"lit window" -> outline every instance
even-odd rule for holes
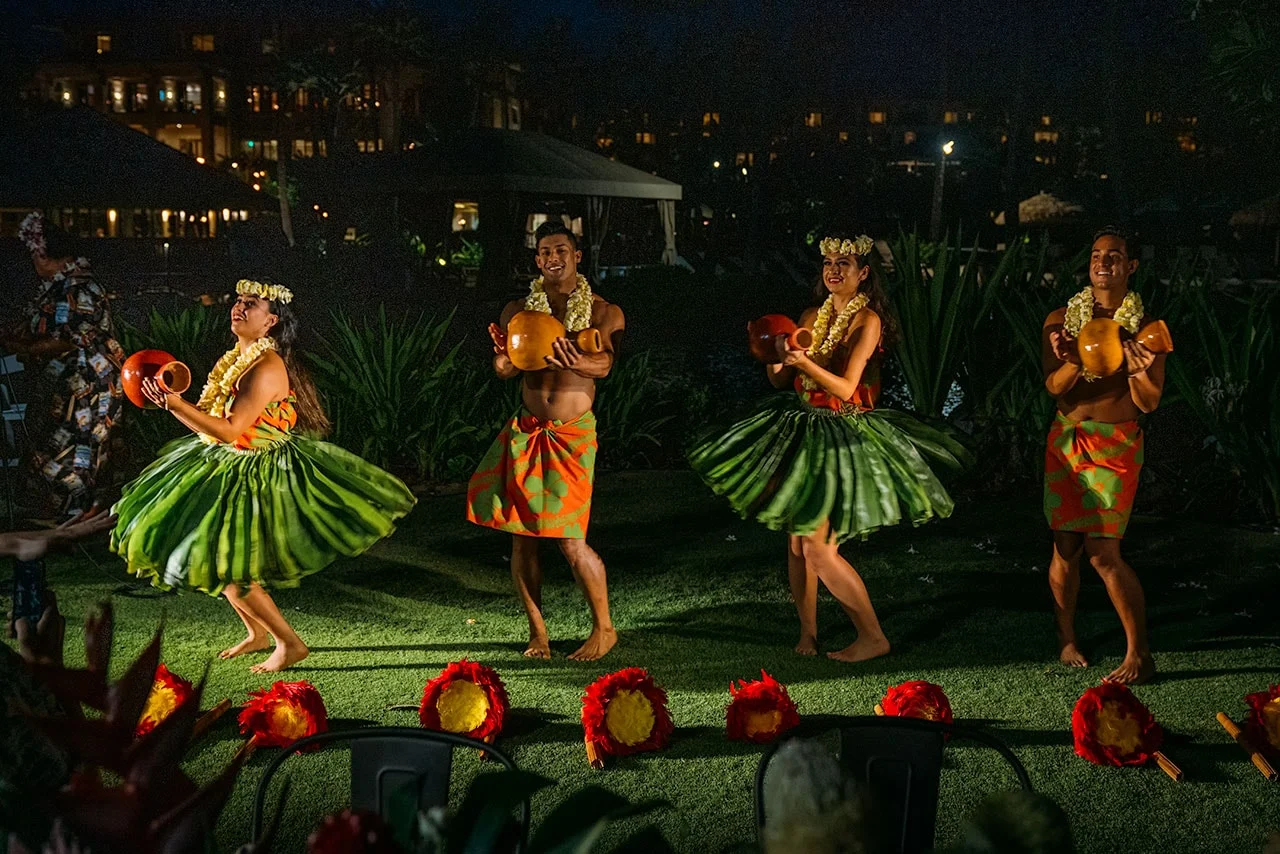
[[[96,49],[98,54],[102,54],[110,52],[112,47],[112,36],[108,34],[98,34],[96,40]]]
[[[717,112],[705,112],[703,118],[703,123],[704,127],[707,127],[720,124],[720,114]]]
[[[886,123],[886,114],[882,111],[871,111],[868,116],[869,123],[875,125],[881,125]]]
[[[262,91],[263,87],[257,86],[248,87],[247,98],[247,102],[252,112],[261,112],[262,108]]]
[[[636,132],[636,140],[637,144],[648,145],[654,145],[654,134],[650,132]]]
[[[295,94],[295,103],[297,108],[301,110],[305,109],[309,106],[310,100],[308,90],[304,87],[300,87]]]
[[[145,112],[148,108],[148,87],[146,83],[135,83],[131,85],[131,109],[135,112]]]
[[[1037,143],[1057,144],[1059,140],[1059,133],[1056,131],[1047,131],[1039,130],[1034,133],[1034,141]]]
[[[1163,120],[1163,116],[1161,111],[1146,111],[1146,124],[1150,125],[1153,124],[1160,124]]]
[[[126,111],[125,92],[125,85],[123,80],[116,78],[109,81],[111,96],[111,105],[113,112],[122,113]]]
[[[276,39],[268,38],[261,41],[261,52],[265,55],[273,55],[278,53],[279,48],[279,44]]]
[[[1197,151],[1197,143],[1193,133],[1184,131],[1178,134],[1177,138],[1180,151],[1189,153]]]
[[[186,107],[195,112],[202,110],[203,104],[201,84],[197,83],[186,83],[185,88],[185,103]]]
[[[211,34],[197,34],[192,36],[192,50],[199,52],[210,52],[214,51],[214,36]]]
[[[1051,126],[1052,120],[1050,115],[1041,115],[1041,125],[1045,127]]]
[[[809,112],[805,118],[805,126],[811,128],[818,128],[822,127],[822,113],[818,112]]]
[[[511,130],[520,130],[521,126],[521,108],[519,100],[514,98],[509,98],[507,108],[507,122],[506,127]]]
[[[227,105],[227,88],[225,80],[215,77],[213,81],[215,89],[215,110],[219,112],[225,112]]]
[[[972,111],[966,112],[966,120],[969,122],[973,122],[976,114]]]
[[[903,139],[903,145],[909,145],[914,143],[918,140],[917,132],[908,130],[904,132]]]
[[[610,136],[602,134],[596,137],[596,143],[598,148],[603,149],[608,149],[614,145],[614,139]]]
[[[735,163],[738,166],[743,166],[746,162],[746,152],[740,152],[736,154]]]
[[[956,124],[958,121],[958,112],[954,111],[945,111],[943,118],[944,124]]]
[[[838,134],[838,138],[840,142],[844,143],[848,141],[849,137],[849,131],[840,131]]]
[[[453,205],[453,213],[451,226],[452,232],[477,231],[479,226],[479,206],[477,202],[471,201],[455,201]]]
[[[309,158],[314,156],[314,143],[312,140],[300,139],[295,139],[293,147],[293,155],[297,157],[302,157]]]
[[[176,111],[178,107],[175,81],[171,78],[165,78],[162,83],[158,96],[163,110],[167,112]]]

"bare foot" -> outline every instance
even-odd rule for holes
[[[272,654],[264,661],[251,667],[251,672],[260,673],[279,672],[305,659],[309,653],[309,649],[300,642],[296,645],[278,644]]]
[[[794,649],[797,654],[804,656],[815,656],[818,650],[817,640],[816,637],[808,635],[802,635]]]
[[[248,653],[264,650],[270,648],[271,644],[266,635],[250,635],[238,644],[219,652],[219,658],[226,660]]]
[[[551,654],[548,637],[544,634],[540,635],[531,635],[527,647],[523,653],[523,657],[539,659],[551,659]]]
[[[860,638],[851,645],[840,651],[827,653],[827,657],[833,660],[852,663],[869,660],[887,654],[890,650],[890,645],[886,637],[881,636],[877,638]]]
[[[1074,642],[1062,643],[1060,650],[1060,662],[1070,667],[1081,668],[1088,667],[1089,663],[1085,657]]]
[[[1142,684],[1148,681],[1154,676],[1156,669],[1153,658],[1148,654],[1141,656],[1131,654],[1126,656],[1119,666],[1105,677],[1103,681],[1121,684]]]
[[[599,659],[609,652],[616,644],[618,639],[616,631],[611,628],[594,630],[582,646],[568,657],[572,660],[579,661],[593,661]]]

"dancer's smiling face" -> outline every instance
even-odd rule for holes
[[[270,302],[260,297],[250,294],[241,294],[231,308],[231,330],[238,338],[256,340],[266,336],[279,320],[278,316],[272,312]]]
[[[855,255],[832,254],[824,256],[822,271],[822,281],[830,294],[849,297],[855,294],[868,277],[870,268]]]
[[[1137,270],[1138,261],[1129,258],[1125,240],[1117,235],[1106,234],[1098,238],[1092,246],[1090,259],[1089,272],[1091,284],[1096,288],[1106,290],[1127,291],[1130,276]]]
[[[581,252],[575,248],[567,236],[560,234],[553,234],[538,240],[536,262],[546,285],[562,285],[576,284],[578,271],[577,265],[581,260]]]

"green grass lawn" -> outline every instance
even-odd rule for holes
[[[833,716],[868,714],[886,687],[906,679],[929,679],[946,688],[958,718],[984,722],[1021,756],[1037,789],[1056,799],[1070,815],[1081,851],[1259,852],[1269,831],[1280,829],[1280,788],[1263,780],[1214,721],[1215,712],[1243,713],[1242,696],[1280,679],[1277,576],[1280,536],[1180,521],[1135,519],[1126,552],[1145,583],[1159,681],[1136,690],[1168,731],[1166,751],[1187,773],[1177,785],[1156,769],[1100,769],[1073,755],[1069,729],[1073,701],[1117,664],[1124,647],[1120,626],[1095,575],[1085,579],[1080,631],[1096,666],[1071,672],[1055,663],[1046,574],[1048,537],[1035,500],[961,504],[954,518],[919,529],[890,530],[844,552],[863,573],[895,652],[856,667],[792,654],[798,626],[786,589],[783,537],[735,518],[686,471],[606,475],[599,482],[591,539],[608,566],[619,648],[603,662],[579,665],[564,658],[589,629],[589,617],[561,558],[547,551],[545,604],[556,657],[550,663],[522,659],[525,622],[509,584],[506,537],[465,524],[462,495],[425,499],[393,538],[361,559],[341,563],[277,599],[313,652],[288,678],[312,680],[324,697],[333,728],[374,724],[416,725],[416,713],[387,707],[419,701],[424,682],[464,655],[497,668],[508,687],[513,711],[501,743],[521,766],[561,781],[534,801],[534,824],[569,791],[596,782],[635,799],[663,798],[673,805],[654,819],[677,850],[719,851],[752,840],[751,790],[760,747],[728,742],[722,734],[728,683],[767,670],[787,685],[812,733],[830,728]],[[669,750],[588,769],[578,715],[583,687],[604,672],[632,665],[646,667],[668,691],[677,731]],[[164,661],[193,679],[218,650],[240,639],[240,625],[224,602],[192,594],[137,598],[117,595],[116,668],[126,664],[165,616]],[[294,786],[284,822],[287,850],[296,850],[317,818],[345,803],[348,753],[337,749],[292,759]],[[939,820],[939,843],[954,838],[961,818],[984,794],[1013,784],[1012,776],[992,752],[959,744],[948,749]],[[78,555],[51,558],[51,578],[73,620],[126,579],[116,559],[95,553],[96,565]],[[243,773],[219,826],[219,851],[247,839],[251,795],[271,751],[260,751]],[[193,749],[188,767],[198,780],[210,777],[241,744],[229,716]],[[247,671],[252,658],[213,663],[206,704],[271,683]],[[850,643],[853,629],[828,597],[820,610],[821,646],[828,651]],[[458,755],[454,775],[459,786],[481,769],[474,755]],[[80,662],[79,633],[69,633],[70,659]]]

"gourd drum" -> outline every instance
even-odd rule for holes
[[[590,354],[600,353],[604,350],[602,336],[597,328],[587,327],[570,337],[563,323],[552,315],[537,311],[523,310],[513,316],[507,326],[507,354],[516,368],[523,371],[534,371],[547,369],[546,358],[554,355],[552,344],[558,338],[569,337],[582,352]]]
[[[786,339],[788,348],[794,350],[806,350],[812,345],[813,339],[812,332],[808,328],[798,327],[792,319],[784,315],[770,314],[748,323],[748,341],[751,354],[758,360],[765,363],[777,363],[781,361],[777,346],[777,339],[781,337]]]
[[[133,404],[141,408],[152,409],[159,408],[147,400],[142,391],[142,381],[148,378],[155,378],[166,390],[182,395],[190,386],[192,377],[189,368],[170,354],[160,350],[143,350],[135,353],[126,359],[121,369],[121,382],[126,395]]]
[[[1082,326],[1077,341],[1077,348],[1082,367],[1095,376],[1104,377],[1113,375],[1120,371],[1125,362],[1122,344],[1122,326],[1110,318],[1097,318]],[[1156,320],[1141,328],[1133,338],[1156,354],[1173,352],[1173,345],[1168,328],[1162,320]]]

